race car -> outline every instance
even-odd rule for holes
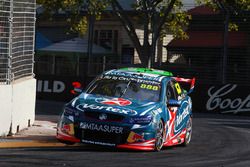
[[[194,90],[195,78],[191,79],[187,79],[176,77],[170,72],[161,70],[142,68],[122,68],[107,71],[98,76],[91,82],[89,86],[70,102],[66,104],[57,127],[57,138],[60,142],[68,144],[81,143],[109,146],[113,146],[118,148],[140,150],[151,150],[160,151],[163,146],[171,146],[181,144],[185,146],[189,144],[191,140],[192,128],[192,102],[189,94]],[[189,84],[188,91],[182,88],[181,83]]]

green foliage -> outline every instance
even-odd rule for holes
[[[74,21],[72,22],[71,31],[74,32],[78,32],[80,36],[84,36],[85,32],[86,34],[87,28],[87,18],[85,17],[79,17],[81,18],[77,21],[79,22],[74,22]]]
[[[172,33],[175,38],[185,39],[188,39],[188,36],[186,32],[185,31],[187,28],[192,17],[188,14],[185,12],[181,12],[183,13],[171,13],[168,18],[168,21],[166,21],[164,28],[162,32],[162,34],[163,36],[168,33]]]
[[[238,31],[239,30],[239,26],[235,23],[231,22],[230,21],[228,27],[229,31]]]
[[[82,14],[83,13],[87,13],[87,15],[92,15],[96,16],[97,19],[100,19],[102,11],[106,8],[108,4],[108,0],[37,0],[37,4],[41,4],[45,10],[45,13],[44,13],[46,17],[50,16],[51,17],[55,14],[60,12],[64,12],[67,16],[68,18],[66,19],[67,21],[71,26],[71,31],[76,32],[77,32],[81,35],[85,34],[87,30],[87,17]]]
[[[236,1],[238,6],[238,7],[242,9],[247,10],[249,11],[250,9],[250,1],[248,0],[238,0]]]
[[[173,34],[174,36],[175,37],[183,39],[187,39],[187,35],[185,31],[188,25],[191,18],[191,16],[187,14],[187,12],[183,10],[183,4],[181,0],[176,0],[171,10],[171,11],[166,18],[165,23],[161,29],[160,32],[161,37],[162,37],[167,34]],[[154,1],[150,4],[146,4],[146,12],[150,21],[151,24],[153,20],[152,17],[156,17],[157,20],[161,20],[160,19],[165,17],[165,12],[170,4],[171,0],[166,0],[168,1]],[[140,12],[145,13],[145,8],[143,8],[143,3],[147,2],[145,0],[141,0],[135,5],[134,6],[135,9]],[[146,20],[145,15],[141,15],[141,18],[138,20]],[[157,21],[156,23],[153,24],[157,24]]]

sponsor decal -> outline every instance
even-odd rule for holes
[[[100,145],[109,146],[115,146],[115,144],[110,143],[106,143],[94,141],[84,140],[82,140],[83,143],[92,144]]]
[[[83,112],[85,111],[85,109],[99,110],[111,112],[117,113],[124,114],[136,115],[138,113],[134,110],[125,109],[115,108],[111,106],[106,106],[91,104],[81,103],[83,104],[79,104],[76,106],[76,110],[77,109]]]
[[[176,84],[175,82],[175,87],[178,94],[178,95],[182,94],[182,91],[178,82]]]
[[[102,104],[112,105],[125,106],[132,104],[132,102],[128,100],[121,98],[106,99],[104,98],[97,98],[95,101]]]
[[[149,85],[145,84],[141,84],[140,87],[140,88],[149,90],[158,91],[159,90],[159,86],[148,84]]]
[[[175,133],[182,129],[184,125],[180,126],[185,118],[189,115],[189,106],[187,105],[183,110],[183,112],[182,113],[178,113],[178,114],[175,121],[175,130],[174,128]],[[188,103],[186,102],[182,103],[184,104]],[[179,107],[182,108],[182,107],[183,106]]]
[[[139,142],[145,141],[144,138],[144,136],[136,133],[132,131],[131,131],[127,140],[128,143],[138,142],[141,141]]]
[[[123,127],[114,126],[108,125],[97,124],[93,123],[81,122],[80,124],[80,128],[87,130],[98,131],[104,132],[107,133],[111,133],[122,134],[123,132]]]
[[[99,115],[99,119],[102,120],[106,120],[107,119],[107,115],[104,113],[103,113]]]
[[[160,83],[159,81],[151,80],[147,80],[138,78],[119,76],[107,75],[103,75],[105,76],[101,76],[100,79],[108,79],[113,80],[128,81],[133,81],[139,83],[150,84],[155,85],[159,85]]]
[[[215,91],[215,87],[213,85],[210,89],[209,87],[208,94],[209,98],[206,105],[206,109],[209,111],[219,109],[221,113],[235,113],[250,111],[250,93],[245,99],[241,98],[234,98],[236,99],[229,98],[224,98],[230,94],[233,94],[233,91],[236,89],[237,85],[235,84],[227,84],[216,90]]]
[[[115,71],[111,71],[107,73],[105,73],[109,75],[120,76],[132,78],[144,79],[156,81],[161,81],[162,77],[158,76],[160,75],[150,74],[144,74],[138,73],[132,72],[134,73],[126,72]]]

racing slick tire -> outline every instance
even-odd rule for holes
[[[164,142],[164,125],[162,120],[159,120],[158,124],[157,125],[155,140],[154,151],[160,151],[163,146]]]
[[[184,140],[185,141],[181,144],[184,146],[185,146],[189,145],[191,140],[192,134],[192,118],[190,115],[186,125],[186,132]]]

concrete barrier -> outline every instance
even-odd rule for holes
[[[0,85],[0,107],[1,105],[0,112],[0,120],[1,124],[0,131],[0,136],[4,136],[10,133],[11,134],[17,133],[20,130],[29,126],[33,124],[35,119],[35,110],[36,88],[36,80],[32,78],[31,79],[19,81],[14,83],[10,85]]]
[[[0,136],[3,136],[8,134],[10,130],[11,121],[11,117],[12,113],[11,114],[12,108],[11,104],[12,98],[12,86],[10,85],[0,85],[0,124]]]

